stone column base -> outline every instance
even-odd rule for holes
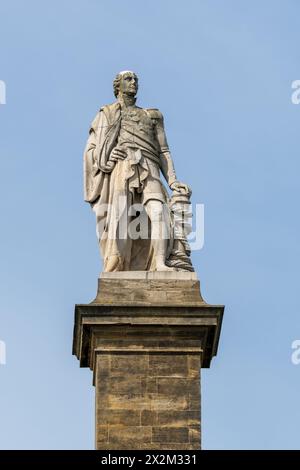
[[[200,367],[209,367],[212,357],[216,354],[224,307],[206,304],[201,297],[199,283],[194,273],[119,272],[102,274],[96,299],[89,305],[76,305],[73,353],[79,358],[81,367],[90,367],[93,371],[96,394],[96,449],[121,449],[193,450],[201,448],[200,423]]]

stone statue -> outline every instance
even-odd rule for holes
[[[90,203],[96,215],[97,233],[105,272],[143,270],[143,271],[194,270],[191,263],[189,246],[186,237],[190,227],[185,218],[189,213],[189,200],[191,192],[188,186],[177,180],[164,129],[163,117],[159,109],[144,109],[136,106],[136,96],[138,89],[138,77],[133,71],[122,71],[116,77],[113,84],[117,101],[100,109],[92,123],[84,155],[84,190],[85,200]],[[170,198],[161,178],[161,172],[173,194]]]

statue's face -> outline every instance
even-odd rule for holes
[[[136,75],[134,73],[130,72],[126,72],[122,77],[120,85],[120,89],[123,94],[131,95],[134,96],[137,94],[138,88],[138,79]]]

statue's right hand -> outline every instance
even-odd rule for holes
[[[115,147],[112,151],[110,155],[109,161],[110,160],[114,162],[116,162],[119,160],[123,160],[125,159],[127,155],[125,151],[117,147]]]

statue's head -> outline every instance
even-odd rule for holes
[[[119,73],[118,73],[113,83],[114,93],[116,98],[117,98],[121,95],[125,94],[126,95],[134,96],[137,94],[138,88],[138,78],[136,74],[132,71],[123,71]]]

